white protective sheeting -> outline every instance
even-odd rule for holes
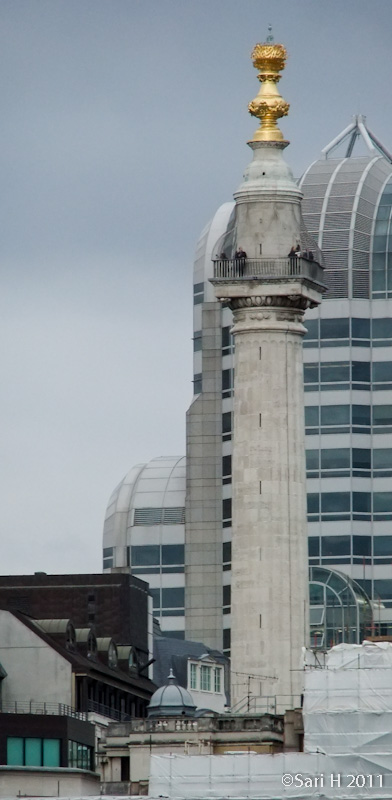
[[[323,668],[317,668],[313,653],[305,653],[305,686],[303,712],[304,724],[304,750],[309,753],[319,752],[329,754],[364,754],[372,758],[377,754],[392,754],[392,643],[364,643],[360,645],[338,645],[326,653]]]
[[[258,755],[245,753],[240,755],[202,756],[187,756],[167,755],[151,757],[151,772],[148,796],[154,798],[164,797],[176,800],[209,800],[221,798],[243,798],[255,800],[287,800],[291,798],[330,798],[334,800],[358,800],[392,798],[392,760],[390,755],[375,761],[353,756],[330,757],[320,754],[291,753]]]

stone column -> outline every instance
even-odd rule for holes
[[[282,297],[244,297],[230,301],[234,312],[235,366],[233,474],[232,643],[232,704],[244,698],[250,685],[253,694],[272,695],[301,695],[301,649],[307,642],[308,614],[307,602],[308,592],[303,382],[302,338],[305,330],[302,324],[304,310],[295,305],[306,305],[303,299]],[[292,706],[291,698],[287,697],[287,707]]]

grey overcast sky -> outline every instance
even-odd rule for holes
[[[2,476],[1,495],[2,573],[101,571],[102,523],[109,494],[132,465],[159,455],[184,453],[185,411],[191,400],[192,359],[191,290],[194,247],[202,228],[220,204],[230,199],[251,156],[246,144],[256,126],[246,109],[259,87],[249,56],[255,43],[264,40],[271,22],[276,40],[285,44],[290,55],[279,89],[292,108],[281,126],[291,144],[285,155],[297,176],[359,111],[387,148],[392,149],[391,58],[392,0],[0,0],[0,183],[1,271],[0,296]]]

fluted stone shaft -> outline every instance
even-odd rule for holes
[[[297,308],[243,307],[234,310],[235,361],[234,433],[232,474],[233,478],[232,629],[232,699],[234,704],[246,695],[247,674],[261,677],[259,689],[263,695],[299,695],[301,691],[301,648],[306,644],[308,625],[308,598],[303,378],[302,339],[305,330],[302,324],[303,311]]]

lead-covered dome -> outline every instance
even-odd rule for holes
[[[193,717],[195,713],[196,709],[192,696],[184,687],[179,686],[171,669],[166,683],[152,695],[147,711],[149,717],[163,717],[172,716],[176,717],[181,716]]]

